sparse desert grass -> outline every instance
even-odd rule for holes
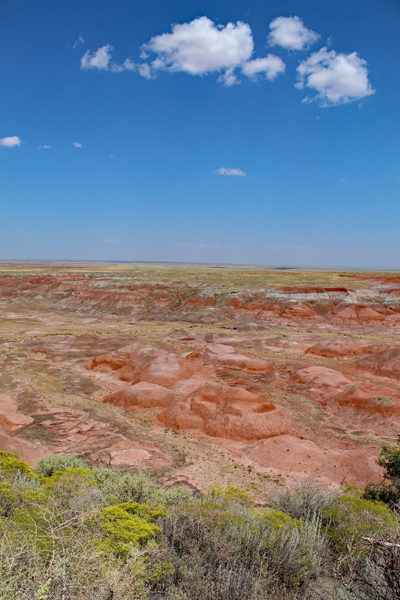
[[[26,275],[31,274],[87,274],[123,277],[133,283],[143,282],[154,284],[160,281],[171,284],[184,283],[201,287],[217,287],[228,289],[240,288],[251,289],[260,289],[272,286],[305,284],[314,285],[364,287],[361,274],[360,281],[352,277],[347,280],[345,271],[335,270],[292,268],[288,270],[281,270],[275,267],[265,267],[246,265],[224,265],[220,266],[184,264],[96,263],[45,263],[41,264],[27,263],[0,263],[0,274]],[[372,272],[367,275],[372,279],[384,275],[394,275],[398,273],[378,272]],[[357,271],[350,274],[357,275]]]

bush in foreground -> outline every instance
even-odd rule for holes
[[[329,492],[308,482],[302,482],[267,498],[268,506],[257,506],[247,494],[236,488],[215,488],[199,499],[181,488],[164,489],[144,474],[124,474],[111,469],[91,468],[76,457],[59,455],[42,459],[35,470],[9,453],[0,453],[0,600],[265,600],[302,598],[304,588],[323,573],[334,577],[343,598],[393,600],[400,595],[398,586],[399,558],[397,543],[398,517],[382,503],[363,499],[357,489]]]
[[[368,499],[381,501],[389,505],[400,512],[400,432],[395,446],[384,445],[381,450],[377,462],[384,470],[384,477],[383,481],[375,483],[369,483],[366,487],[364,496]]]

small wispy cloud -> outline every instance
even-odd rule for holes
[[[81,59],[80,64],[82,70],[100,70],[114,72],[131,71],[135,71],[138,69],[137,65],[127,58],[122,65],[114,62],[112,58],[113,46],[108,44],[99,48],[94,52],[86,51],[86,52]]]
[[[248,174],[245,172],[238,168],[228,168],[222,167],[218,169],[217,168],[216,172],[221,175],[230,176],[237,176],[244,177]]]
[[[48,145],[42,145],[38,146],[38,149],[51,149],[52,147]]]
[[[109,239],[108,240],[107,238],[106,243],[110,244],[114,244],[118,242],[119,241],[111,238]]]
[[[345,178],[340,178],[340,182],[343,183],[347,184],[350,183],[350,180],[349,180]]]
[[[83,148],[82,144],[76,141],[71,144],[76,148]]]
[[[72,49],[74,49],[80,45],[84,43],[85,40],[81,34],[80,33],[77,39],[74,43],[72,47]]]
[[[5,137],[0,139],[0,146],[7,147],[12,148],[10,147],[20,146],[22,142],[22,140],[17,136],[8,136],[10,137]]]

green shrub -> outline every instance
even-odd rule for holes
[[[161,545],[171,553],[174,574],[170,581],[159,582],[157,589],[175,589],[176,596],[202,600],[270,599],[277,589],[277,597],[283,598],[306,580],[318,575],[325,542],[319,523],[302,523],[281,512],[254,508],[252,500],[243,492],[234,488],[215,488],[202,499],[194,499],[189,503],[182,503],[170,509],[167,515],[160,523],[164,533]]]
[[[161,505],[169,506],[174,505],[191,497],[191,493],[179,486],[174,486],[170,488],[164,488],[153,481],[149,476],[142,472],[134,475],[128,474],[122,474],[110,468],[91,469],[92,476],[101,490],[106,502],[111,503],[131,502],[146,503],[154,507]]]
[[[366,486],[364,497],[371,500],[377,500],[388,504],[396,509],[400,501],[400,435],[399,433],[396,446],[383,445],[376,463],[384,468],[384,480],[380,482],[370,483]]]
[[[320,485],[309,480],[297,480],[289,488],[279,488],[267,497],[268,505],[283,511],[298,520],[306,521],[317,518],[321,518],[324,512],[332,506],[335,499],[342,492],[335,492],[325,489]]]
[[[335,499],[333,506],[324,512],[324,519],[328,526],[327,533],[334,550],[343,557],[352,557],[355,561],[366,549],[365,537],[373,538],[388,535],[397,528],[398,523],[395,515],[386,505],[382,503],[364,499],[355,494],[343,494]],[[351,562],[347,562],[347,566],[351,567]]]
[[[83,469],[88,468],[87,464],[81,459],[73,455],[58,454],[54,455],[49,455],[38,460],[36,464],[36,470],[42,477],[49,477],[56,471],[60,472],[72,468],[81,468]]]
[[[98,548],[105,552],[114,554],[119,557],[126,557],[133,547],[138,546],[142,546],[146,543],[157,533],[161,532],[160,528],[152,522],[167,513],[163,506],[155,510],[150,509],[149,505],[134,503],[124,503],[116,506],[111,506],[103,508],[100,512],[99,517],[106,536],[98,544]]]
[[[7,452],[0,451],[0,478],[5,479],[3,478],[9,479],[14,478],[20,475],[23,475],[27,478],[32,479],[36,479],[37,477],[33,470],[28,463],[21,461],[17,458],[15,454]]]
[[[3,495],[13,507],[0,520],[0,600],[31,600],[41,598],[48,600],[110,600],[145,600],[150,583],[154,584],[163,573],[171,572],[165,560],[153,559],[158,547],[147,542],[162,530],[153,521],[166,514],[164,509],[152,509],[148,506],[137,503],[107,506],[99,484],[89,468],[67,468],[63,471],[53,471],[50,476],[26,480],[21,474],[20,465],[14,461],[13,465],[17,467],[18,477],[13,469],[9,469],[8,480],[1,482]]]
[[[300,482],[287,489],[280,489],[268,498],[269,506],[260,507],[240,488],[212,487],[209,493],[200,498],[179,487],[164,489],[144,473],[126,474],[110,469],[92,468],[79,459],[58,455],[44,460],[36,473],[12,454],[2,453],[0,457],[0,600],[154,600],[160,598],[171,600],[290,600],[302,597],[302,586],[330,567],[339,579],[346,598],[392,600],[398,598],[400,556],[397,551],[399,524],[398,517],[387,505],[362,498],[359,489],[351,488],[337,492],[329,492],[309,482]]]

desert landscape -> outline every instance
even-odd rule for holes
[[[1,78],[0,185],[0,600],[400,600],[400,158],[399,3],[373,0],[334,2],[253,1],[173,2],[19,0],[0,3]]]
[[[165,487],[180,485],[199,493],[206,493],[210,486],[240,486],[261,504],[270,490],[299,478],[309,478],[331,488],[354,484],[363,489],[368,482],[380,480],[382,472],[376,461],[381,445],[395,441],[400,425],[400,277],[399,273],[209,265],[116,263],[2,263],[0,267],[0,362],[1,366],[0,447],[35,466],[37,459],[54,453],[70,454],[83,458],[88,464],[150,474]]]

